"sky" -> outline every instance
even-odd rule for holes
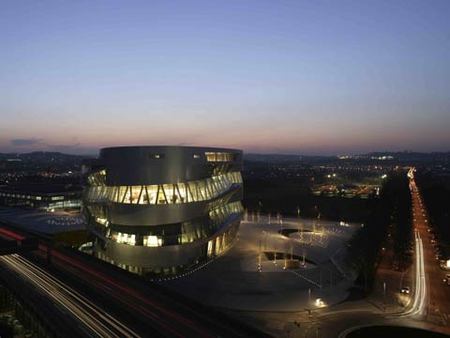
[[[450,151],[450,1],[381,0],[327,1],[222,0],[192,1],[40,1],[2,0],[0,7],[0,152],[23,152],[39,150],[86,154],[96,153],[100,147],[120,145],[148,145],[158,144],[232,147],[255,153],[318,154],[351,154],[375,151]]]

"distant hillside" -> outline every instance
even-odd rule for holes
[[[257,161],[266,162],[282,162],[305,161],[315,161],[328,160],[332,160],[336,158],[335,156],[306,156],[302,155],[280,154],[264,154],[244,153],[244,160],[259,162]]]
[[[81,155],[76,155],[66,154],[58,152],[46,152],[38,151],[40,152],[20,153],[0,153],[0,160],[6,160],[15,161],[13,160],[22,161],[34,161],[57,162],[70,160],[71,161],[79,159],[80,160],[87,158],[92,158],[95,156]]]
[[[373,152],[364,154],[337,156],[311,156],[282,154],[258,154],[250,153],[248,154],[244,153],[244,160],[248,161],[257,162],[295,162],[314,163],[336,161],[344,160],[349,161],[367,162],[368,163],[375,161],[391,161],[409,163],[432,162],[450,162],[450,152],[434,152],[430,153],[412,152],[404,151],[406,152]]]
[[[406,151],[402,152],[374,152],[363,155],[369,158],[373,157],[378,158],[384,156],[391,156],[395,160],[403,162],[412,161],[437,161],[450,160],[450,152],[433,152],[429,153],[415,152]]]

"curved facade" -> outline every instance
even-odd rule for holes
[[[84,194],[84,208],[90,229],[95,237],[94,251],[97,256],[130,271],[145,275],[172,274],[181,273],[219,254],[231,245],[237,233],[242,213],[241,201],[243,192],[241,172],[242,166],[242,151],[229,149],[171,146],[106,147],[100,151],[99,159],[93,162],[86,168],[87,184]]]

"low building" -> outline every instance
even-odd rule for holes
[[[25,207],[48,211],[52,211],[64,209],[80,209],[81,205],[82,187],[74,185],[50,184],[14,184],[10,185],[0,186],[0,205],[11,207]]]
[[[138,146],[136,147],[119,147],[102,149],[98,160],[83,168],[87,175],[87,185],[84,197],[85,214],[90,230],[95,237],[94,252],[96,256],[130,271],[143,275],[179,274],[186,271],[224,252],[233,242],[236,236],[243,211],[241,201],[243,192],[241,172],[242,164],[242,151],[229,149],[172,146]]]

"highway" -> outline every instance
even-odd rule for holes
[[[450,287],[443,282],[446,272],[441,269],[439,262],[436,258],[433,243],[432,230],[429,223],[427,212],[414,178],[414,168],[408,172],[412,202],[414,241],[414,262],[411,290],[411,299],[407,307],[399,313],[395,311],[390,313],[385,312],[365,301],[347,302],[340,305],[331,310],[318,311],[315,319],[302,319],[307,323],[292,336],[311,338],[337,337],[342,338],[348,329],[368,325],[401,325],[419,327],[450,335]]]
[[[209,308],[203,308],[190,299],[183,299],[183,295],[174,294],[167,294],[160,286],[154,285],[124,271],[93,258],[89,260],[83,255],[61,250],[52,250],[52,264],[48,268],[51,272],[83,292],[91,299],[112,311],[117,317],[125,320],[141,332],[153,331],[153,336],[191,337],[239,337],[255,335],[264,336],[264,334],[241,323],[232,320],[226,316]],[[45,246],[41,245],[41,256],[46,250]]]
[[[52,250],[52,273],[57,274],[62,278],[86,293],[97,302],[102,302],[104,307],[113,309],[120,318],[125,318],[129,313],[133,314],[135,318],[127,318],[133,324],[141,328],[141,333],[151,329],[154,334],[160,336],[183,337],[187,335],[199,337],[214,337],[213,332],[208,332],[201,323],[191,321],[188,317],[179,314],[180,309],[174,309],[171,301],[161,302],[149,297],[141,290],[146,287],[131,280],[123,281],[116,273],[106,272],[107,268],[95,262],[87,262],[75,255]]]
[[[0,257],[0,267],[3,281],[31,306],[39,309],[42,298],[35,294],[37,289],[44,296],[43,303],[46,303],[46,312],[51,316],[60,318],[66,324],[53,323],[49,326],[58,326],[58,330],[66,331],[65,336],[137,337],[141,336],[164,337],[239,337],[256,336],[263,337],[267,335],[214,309],[205,306],[180,294],[170,291],[159,285],[146,281],[141,278],[93,257],[70,249],[58,248],[50,248],[47,243],[41,242],[36,251]],[[9,229],[0,228],[0,235],[21,242],[27,240],[24,234],[20,234]],[[51,258],[47,259],[49,251]]]
[[[86,336],[93,337],[138,337],[139,335],[116,319],[71,288],[36,265],[24,258],[14,253],[13,255],[0,257],[0,262],[5,265],[9,269],[14,271],[25,279],[32,283],[34,287],[51,299],[57,306],[67,311],[83,325],[86,332]]]
[[[416,229],[415,234],[415,288],[413,298],[410,303],[410,306],[400,315],[406,317],[410,317],[421,318],[425,313],[426,306],[427,302],[427,287],[425,271],[424,257],[423,246],[423,242],[418,231]]]
[[[428,213],[424,204],[418,188],[415,181],[414,173],[414,169],[411,169],[408,174],[410,178],[410,183],[413,205],[413,226],[418,236],[422,239],[421,254],[423,257],[423,272],[425,276],[425,285],[427,285],[423,288],[427,290],[422,293],[426,293],[424,301],[422,315],[424,319],[435,324],[445,326],[450,326],[450,286],[446,285],[443,281],[447,272],[443,271],[440,267],[439,262],[436,258],[436,254],[433,243],[432,230],[429,222]]]

